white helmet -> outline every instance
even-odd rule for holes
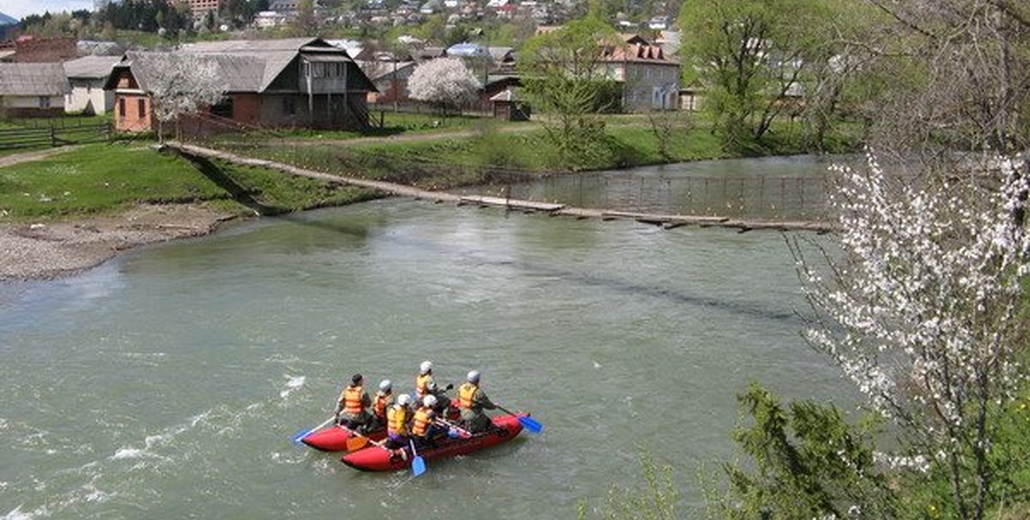
[[[389,379],[385,379],[380,382],[379,387],[380,391],[386,392],[392,390],[392,383]]]
[[[425,374],[426,374],[432,370],[433,366],[432,362],[427,360],[428,361],[423,361],[420,366],[420,374],[424,375]]]
[[[424,406],[431,408],[435,407],[437,403],[437,398],[432,395],[428,395],[424,397],[423,402]]]
[[[411,397],[407,394],[401,394],[398,398],[397,400],[397,404],[401,406],[405,406],[409,405],[411,401]]]
[[[478,384],[480,380],[480,374],[478,370],[473,370],[467,373],[467,381],[474,384]]]

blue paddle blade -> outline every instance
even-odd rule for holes
[[[412,462],[412,471],[414,476],[417,477],[426,472],[426,467],[424,459],[420,456],[416,456]]]
[[[543,429],[543,425],[537,421],[529,417],[524,416],[520,416],[518,419],[521,425],[528,430],[533,433],[541,433]]]
[[[292,440],[294,444],[300,444],[304,438],[310,434],[314,430],[309,429],[298,433],[294,436]]]

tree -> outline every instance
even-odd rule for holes
[[[685,85],[700,80],[707,88],[706,105],[713,113],[727,143],[734,148],[748,147],[760,142],[770,128],[771,124],[788,106],[784,101],[788,93],[801,87],[800,81],[807,69],[821,57],[820,46],[826,42],[818,37],[828,18],[829,2],[814,2],[810,0],[688,0],[682,5],[680,22],[684,37],[681,55],[685,57]]]
[[[934,505],[955,518],[981,519],[996,496],[997,486],[1006,483],[1004,462],[993,455],[1000,418],[1024,378],[1013,355],[1022,324],[1015,316],[1021,293],[1021,281],[1030,271],[1030,238],[1023,222],[1011,218],[1015,209],[1022,208],[1027,181],[1013,171],[1025,167],[1021,161],[991,154],[991,159],[971,162],[996,166],[970,175],[955,171],[951,177],[888,176],[872,156],[861,169],[838,168],[842,186],[832,202],[839,212],[841,254],[825,253],[828,275],[808,261],[799,238],[790,242],[807,295],[818,318],[805,335],[813,346],[829,354],[845,375],[853,381],[874,410],[896,422],[908,452],[947,480],[950,501]]]
[[[562,29],[541,34],[529,40],[520,52],[519,65],[525,95],[535,111],[549,116],[542,123],[549,139],[557,148],[562,165],[571,169],[577,169],[590,163],[589,156],[602,146],[605,138],[604,123],[598,114],[616,108],[615,82],[609,77],[604,58],[609,46],[617,44],[617,37],[610,27],[598,18],[589,16],[568,23]]]
[[[474,101],[481,85],[468,69],[460,58],[437,58],[419,65],[413,72],[408,81],[408,88],[410,96],[414,99],[434,104],[443,110],[449,107],[456,108],[466,103]]]
[[[756,384],[737,398],[751,423],[737,427],[733,438],[753,463],[745,465],[727,463],[722,467],[731,484],[725,493],[707,489],[709,516],[736,519],[775,518],[898,518],[898,497],[889,484],[889,477],[878,465],[870,430],[850,426],[835,407],[806,401],[792,403],[785,410],[778,398]]]
[[[314,0],[300,0],[297,5],[297,17],[294,26],[296,32],[303,36],[312,36],[317,32],[319,24],[316,15],[315,3]]]
[[[158,134],[160,142],[164,143],[163,122],[176,121],[176,134],[179,134],[178,122],[181,117],[197,113],[200,108],[215,104],[221,100],[227,88],[219,73],[216,61],[212,58],[200,56],[170,53],[141,53],[144,57],[148,73],[146,85],[152,101],[153,112],[158,121]]]

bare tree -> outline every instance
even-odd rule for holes
[[[152,100],[153,112],[158,120],[158,134],[160,142],[164,143],[163,122],[176,121],[176,136],[180,135],[178,122],[181,117],[195,113],[203,107],[218,103],[226,92],[227,86],[219,75],[217,63],[214,58],[192,55],[172,53],[140,53],[136,62],[142,64],[146,69],[146,87]]]
[[[894,158],[909,161],[915,153],[922,158],[921,167],[951,175],[956,174],[955,151],[987,150],[1010,156],[1030,149],[1030,3],[1007,0],[894,1],[867,0],[893,21],[894,38],[890,47],[882,49],[885,58],[878,63],[886,75],[895,78],[885,103],[878,109],[873,145],[882,154],[891,154]],[[1030,174],[1025,164],[1017,174]]]

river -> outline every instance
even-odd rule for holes
[[[730,434],[739,417],[735,396],[756,380],[783,396],[846,403],[855,397],[826,358],[806,347],[799,336],[805,306],[783,234],[688,227],[669,230],[629,221],[576,220],[398,198],[245,223],[211,236],[139,249],[77,276],[55,281],[0,284],[0,519],[353,518],[575,518],[577,500],[599,505],[612,485],[639,485],[641,451],[675,468],[685,511],[701,506],[696,471],[734,456]],[[430,462],[425,475],[360,473],[339,463],[339,457],[292,445],[291,436],[326,419],[343,382],[362,371],[371,385],[386,377],[407,392],[422,359],[433,360],[439,382],[458,384],[470,368],[482,371],[484,390],[504,407],[530,411],[546,428],[540,436],[525,432],[506,445],[457,459]],[[822,168],[817,161],[795,160],[795,169]]]

